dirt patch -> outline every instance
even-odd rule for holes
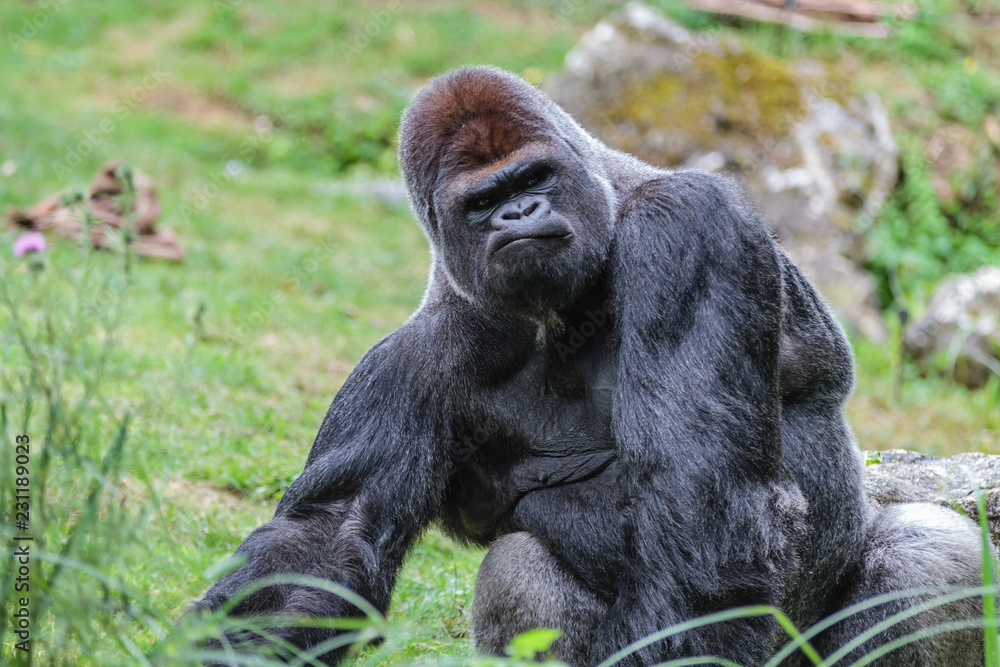
[[[192,481],[184,479],[170,480],[163,488],[156,484],[153,493],[159,491],[161,501],[167,501],[190,509],[203,516],[208,512],[221,510],[231,513],[238,510],[243,510],[260,503],[254,503],[238,492],[223,490],[206,481]],[[118,502],[124,506],[140,506],[150,502],[150,490],[146,484],[134,478],[128,477],[120,480],[117,486]]]
[[[301,64],[294,66],[280,66],[267,73],[263,78],[263,83],[265,87],[284,98],[291,99],[303,98],[324,93],[331,93],[337,90],[339,85],[343,86],[343,74],[340,68],[343,63],[339,60],[332,63]]]
[[[226,102],[206,97],[197,92],[178,87],[162,87],[150,91],[142,105],[145,109],[165,111],[201,129],[238,129],[243,132],[253,129],[253,120],[252,116]]]
[[[136,25],[120,25],[109,28],[102,42],[113,46],[111,52],[122,65],[129,66],[152,64],[162,58],[166,47],[179,41],[202,26],[204,22],[204,14],[200,11],[180,15],[168,21],[151,20],[145,23]]]
[[[162,500],[172,502],[182,506],[201,516],[220,511],[229,514],[244,510],[255,504],[239,493],[219,489],[206,481],[192,481],[184,479],[170,481],[163,491]]]

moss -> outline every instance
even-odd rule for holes
[[[729,48],[719,55],[704,50],[692,58],[684,74],[664,73],[654,77],[634,80],[626,89],[618,104],[610,106],[604,113],[607,121],[614,123],[634,123],[640,130],[653,127],[672,128],[706,145],[715,145],[721,135],[779,139],[787,136],[793,124],[806,113],[800,84],[785,64],[769,56],[750,50]]]

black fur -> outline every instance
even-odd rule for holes
[[[435,254],[425,300],[408,322],[368,352],[332,403],[301,476],[279,503],[274,521],[251,534],[239,549],[248,564],[214,585],[199,606],[216,609],[248,582],[275,573],[308,573],[343,584],[385,611],[403,555],[425,526],[436,518],[461,539],[485,544],[500,539],[480,569],[473,622],[479,647],[499,653],[512,636],[537,624],[566,630],[555,651],[573,664],[590,664],[657,630],[708,613],[742,605],[769,604],[782,608],[803,628],[853,602],[912,585],[978,584],[980,562],[975,530],[959,515],[923,505],[874,513],[861,493],[861,461],[842,410],[854,380],[849,344],[819,296],[779,249],[747,200],[729,181],[708,174],[657,169],[601,145],[549,100],[519,78],[492,68],[472,68],[438,77],[417,96],[401,123],[400,162],[414,208]],[[634,665],[711,654],[748,665],[761,664],[782,641],[776,623],[765,617],[702,627],[654,643],[624,661]],[[247,597],[234,614],[265,611],[337,616],[359,613],[338,597],[296,586],[280,586]],[[982,665],[981,633],[965,632],[891,654],[878,665]],[[851,618],[822,634],[815,644],[827,655],[892,611],[890,604]],[[302,647],[316,644],[330,633],[280,628],[274,631]],[[978,612],[976,602],[917,618],[905,627]]]

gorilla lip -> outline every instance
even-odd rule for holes
[[[562,231],[554,232],[540,232],[528,234],[504,236],[497,240],[490,254],[494,254],[506,247],[527,241],[542,241],[568,239],[572,237],[572,232],[568,231]]]

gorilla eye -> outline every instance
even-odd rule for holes
[[[487,197],[481,197],[473,201],[471,208],[474,210],[480,211],[485,209],[489,207],[493,202]]]
[[[542,167],[543,168],[537,168],[530,171],[523,177],[522,183],[524,188],[530,188],[538,185],[544,181],[548,177],[549,173],[546,168]]]

